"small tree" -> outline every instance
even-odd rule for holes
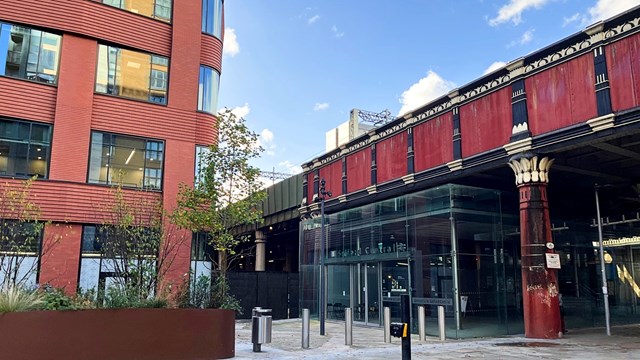
[[[260,156],[262,149],[258,144],[258,135],[247,127],[245,120],[227,109],[218,116],[218,143],[212,146],[203,155],[201,166],[203,172],[194,186],[182,184],[179,192],[177,209],[174,213],[175,223],[194,232],[204,231],[210,235],[210,244],[219,255],[216,268],[212,269],[214,307],[224,307],[228,302],[228,288],[226,273],[229,266],[229,256],[235,255],[235,249],[240,243],[248,241],[248,237],[236,236],[232,233],[232,228],[239,225],[260,223],[262,218],[261,202],[267,197],[259,178],[260,170],[250,165],[250,161]]]
[[[180,249],[186,242],[185,236],[169,221],[164,209],[162,201],[150,198],[141,191],[126,193],[120,184],[112,188],[112,202],[104,209],[105,217],[96,234],[99,246],[102,262],[108,261],[106,267],[111,274],[116,289],[106,289],[108,294],[117,291],[124,291],[124,295],[128,301],[141,303],[157,295],[158,288],[162,283]]]
[[[26,286],[31,278],[38,272],[38,265],[45,262],[47,255],[60,239],[56,237],[45,242],[42,235],[47,224],[51,223],[42,221],[40,207],[32,200],[31,187],[36,178],[34,177],[23,181],[5,182],[0,190],[0,288],[17,287]]]

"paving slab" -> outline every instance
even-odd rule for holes
[[[522,336],[508,336],[504,337],[440,341],[436,338],[429,338],[424,342],[419,342],[416,334],[412,338],[412,359],[556,359],[631,359],[640,360],[640,325],[612,327],[612,336],[607,337],[604,328],[571,330],[563,339],[551,340],[528,339]],[[319,321],[311,321],[309,349],[302,349],[301,344],[302,333],[300,319],[273,321],[272,343],[262,345],[262,352],[254,353],[251,341],[251,322],[239,320],[236,324],[236,359],[357,359],[388,360],[401,358],[400,339],[392,339],[392,344],[384,343],[384,336],[382,328],[376,327],[353,325],[353,346],[345,345],[345,335],[344,322],[327,321],[325,328],[326,336],[319,336]]]

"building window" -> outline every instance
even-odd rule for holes
[[[99,132],[92,132],[92,136],[88,182],[92,183],[113,185],[120,184],[126,187],[142,187],[147,189],[158,190],[162,188],[162,176],[164,143],[160,141],[149,140],[145,139]]]
[[[201,111],[215,114],[216,112],[218,97],[218,93],[220,77],[219,73],[214,69],[204,66],[200,66],[199,88],[198,93],[198,110]]]
[[[19,78],[51,84],[56,84],[57,80],[60,48],[61,36],[54,34],[21,26],[18,26],[0,22],[0,75]]]
[[[167,95],[169,62],[167,58],[146,53],[128,50],[106,45],[99,45],[96,87],[96,92],[163,104],[167,104]]]
[[[10,220],[4,219],[0,217],[0,288],[13,284],[29,287],[35,286],[37,281],[38,267],[38,258],[40,254],[44,224],[38,223]],[[0,204],[8,207],[10,204]]]
[[[28,177],[37,176],[43,178],[47,177],[50,153],[51,126],[42,124],[28,122],[16,121],[0,120],[0,176],[7,176]]]
[[[99,2],[111,6],[148,17],[160,20],[166,22],[170,22],[171,18],[172,0],[96,0]]]
[[[202,32],[209,34],[221,39],[222,31],[222,18],[223,0],[202,0]]]
[[[204,174],[206,163],[206,156],[210,153],[210,149],[206,146],[196,146],[196,152],[195,175],[195,185],[197,186],[204,181],[205,172]]]

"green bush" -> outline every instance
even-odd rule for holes
[[[77,310],[78,308],[75,299],[67,295],[62,289],[56,288],[49,286],[44,286],[41,292],[43,302],[39,308],[43,310]]]
[[[164,308],[168,307],[168,301],[165,299],[157,297],[153,297],[146,299],[139,299],[136,292],[116,286],[113,286],[108,288],[104,297],[104,301],[103,308],[110,308],[120,309],[125,308]]]
[[[10,286],[0,289],[0,313],[26,311],[37,309],[43,302],[42,296],[38,291],[28,290],[15,286]]]

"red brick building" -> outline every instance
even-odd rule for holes
[[[38,282],[63,287],[71,292],[79,286],[90,287],[97,283],[98,271],[85,251],[99,218],[96,213],[106,198],[119,173],[127,193],[161,201],[168,210],[174,206],[180,183],[193,183],[197,148],[216,142],[215,115],[222,54],[223,22],[223,0],[68,0],[3,0],[0,4],[0,174],[2,186],[16,184],[22,179],[38,175],[32,191],[44,219],[54,222],[44,230],[44,242],[56,231],[63,232],[63,237],[40,266]],[[171,270],[171,278],[178,278],[189,271],[190,248],[182,247]]]

